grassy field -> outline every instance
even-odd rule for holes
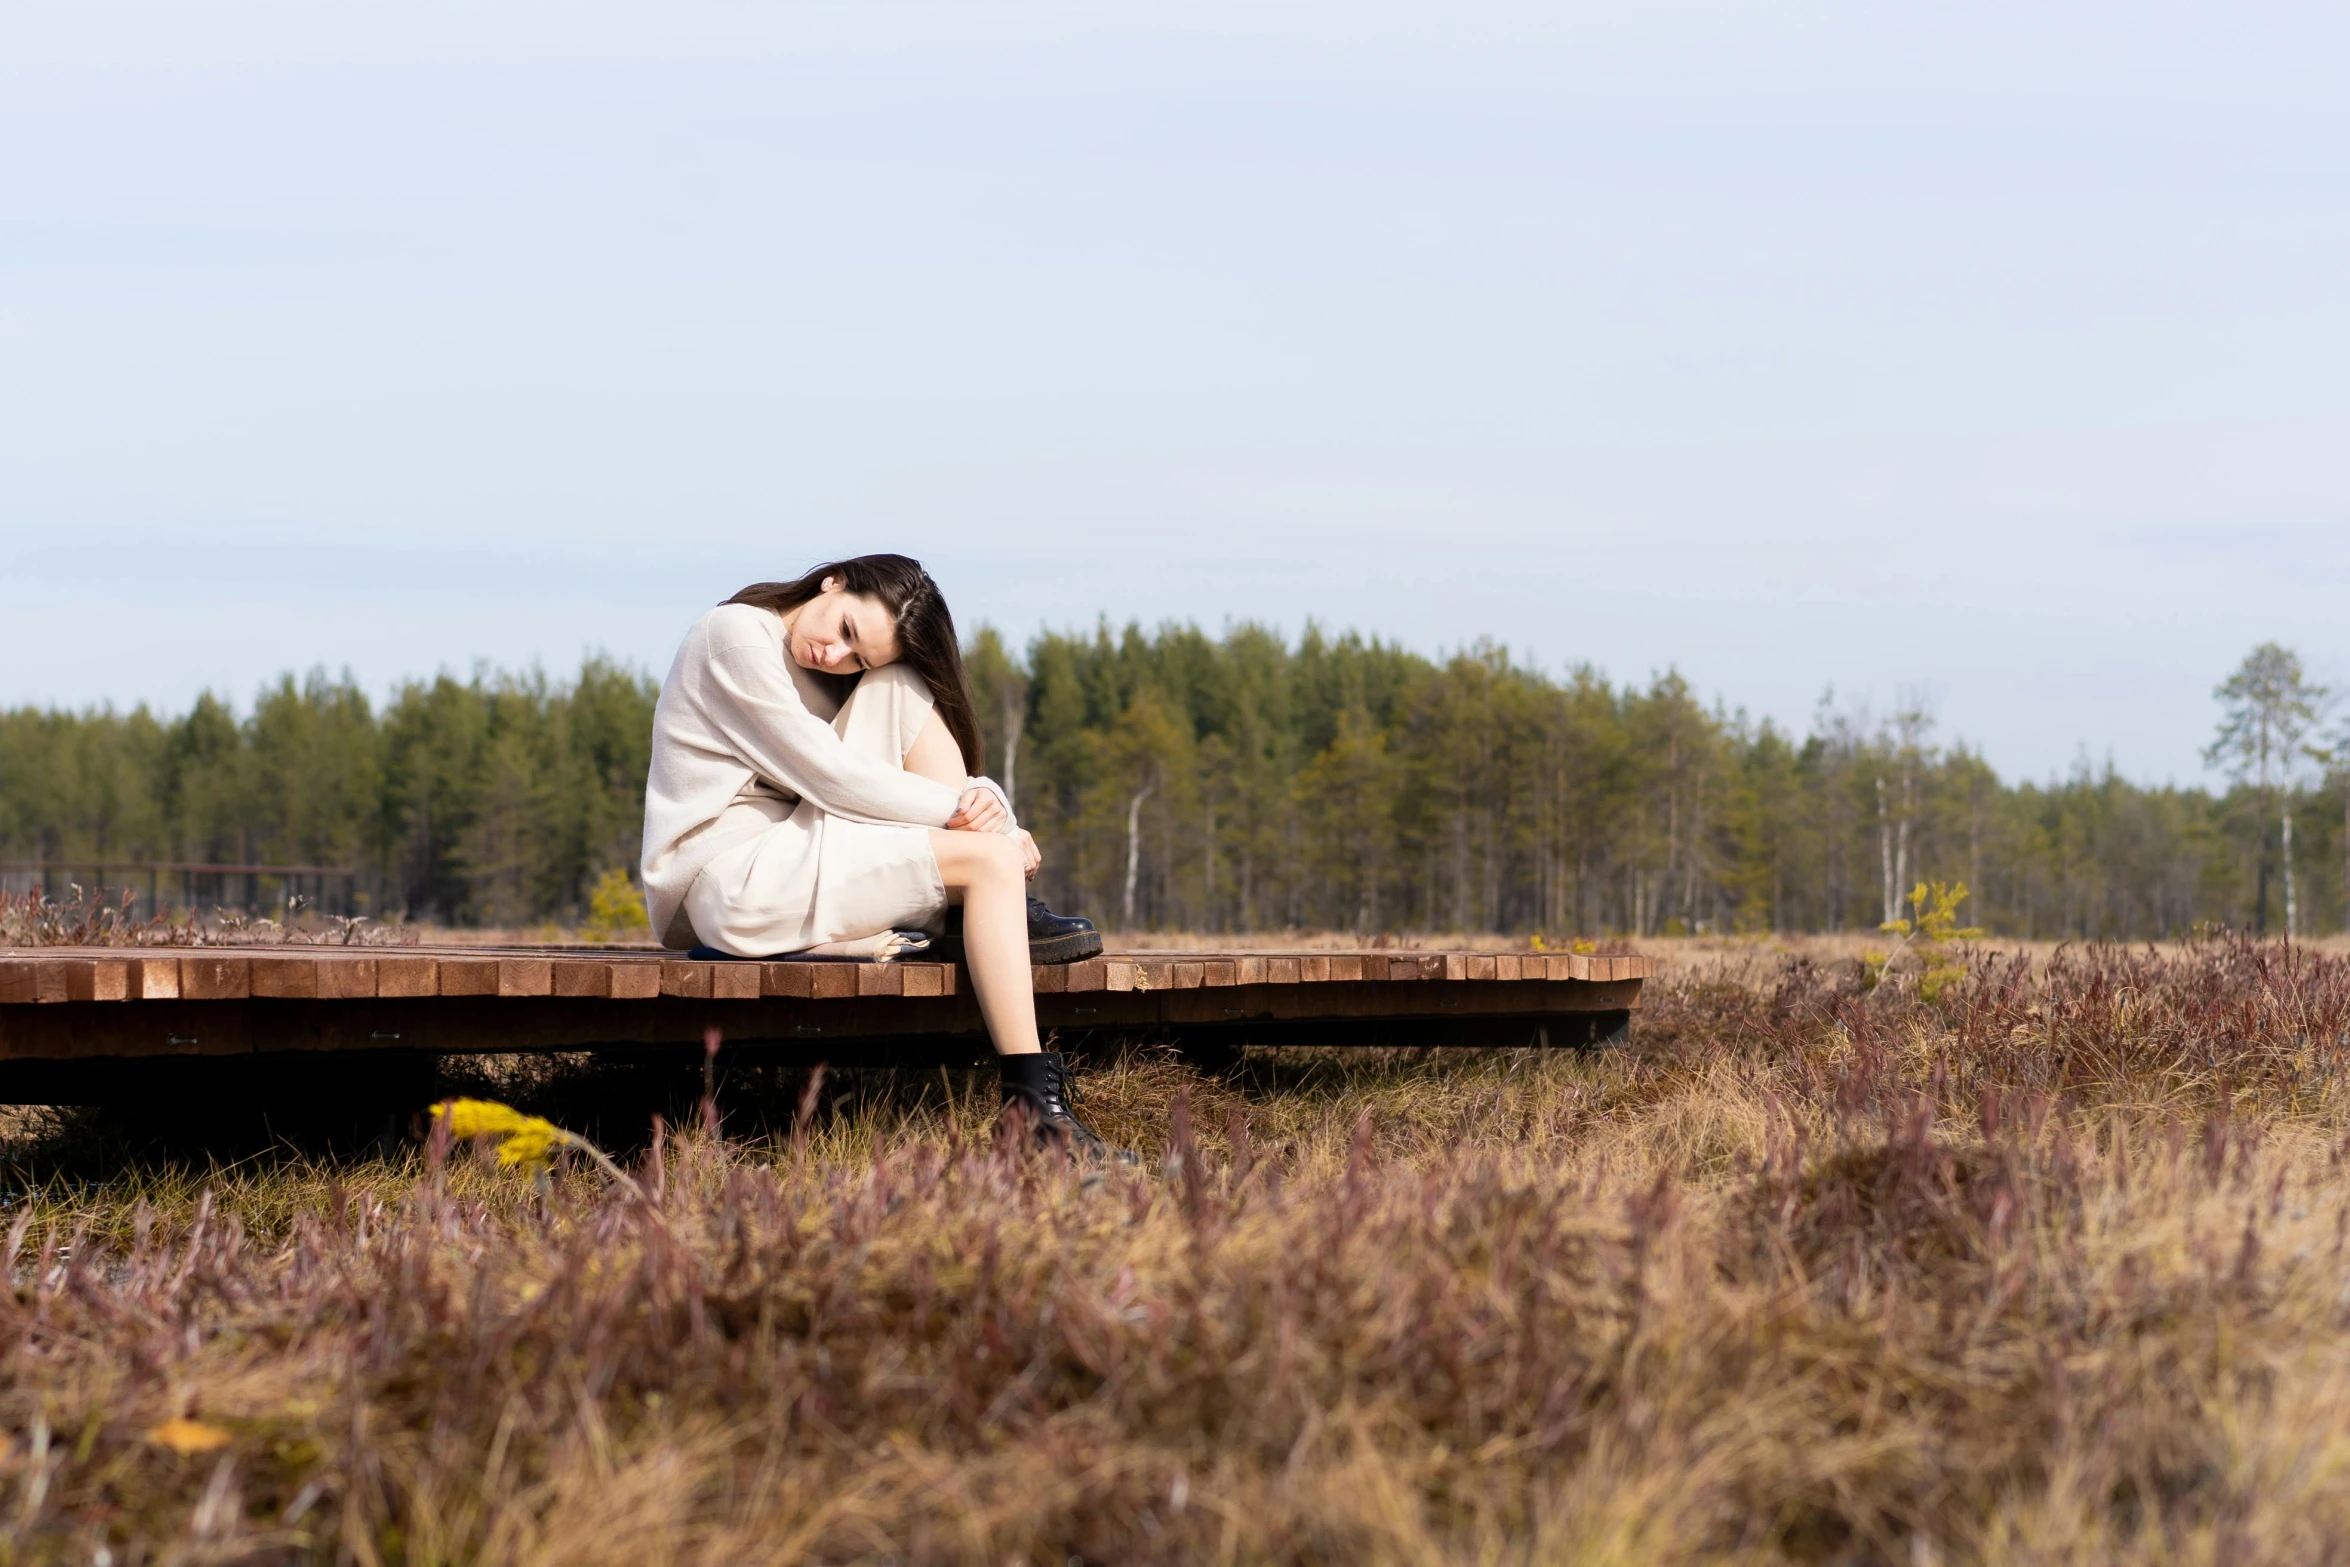
[[[568,1166],[545,1191],[470,1154],[352,1162],[242,1145],[244,1128],[20,1115],[8,1141],[11,1295],[0,1307],[0,1545],[11,1562],[1301,1562],[2321,1562],[2350,1538],[2350,1188],[2344,1165],[2350,961],[2304,950],[2217,943],[2158,951],[2074,948],[1978,962],[1928,1001],[1910,976],[1864,992],[1858,964],[1746,945],[1690,953],[1655,985],[1631,1047],[1593,1055],[1254,1056],[1228,1081],[1143,1052],[1088,1073],[1083,1108],[1103,1131],[1150,1154],[1147,1172],[1082,1177],[996,1144],[989,1074],[834,1073],[823,1085],[737,1072],[715,1136],[674,1085],[552,1066],[507,1075],[498,1091],[621,1144],[651,1203]],[[689,1127],[647,1143],[645,1109],[666,1093]]]

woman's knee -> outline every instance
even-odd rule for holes
[[[954,887],[1001,880],[1022,880],[1026,874],[1019,841],[1003,834],[934,830],[933,840],[943,881]]]
[[[866,671],[858,677],[858,690],[900,687],[928,702],[929,688],[920,675],[908,664],[897,662]]]

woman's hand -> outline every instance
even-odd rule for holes
[[[1023,828],[1017,835],[1021,848],[1025,876],[1032,879],[1036,876],[1041,863],[1041,852],[1031,834]]]
[[[944,825],[947,830],[983,832],[1000,832],[1009,820],[1009,814],[1000,797],[994,790],[981,786],[972,786],[962,796],[955,812]]]

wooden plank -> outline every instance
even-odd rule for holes
[[[36,987],[35,1002],[41,1004],[62,1004],[70,1000],[72,989],[69,960],[54,957],[35,960]]]
[[[130,963],[123,959],[94,959],[70,963],[67,972],[67,1000],[74,1002],[117,1002],[129,999]]]
[[[852,999],[857,993],[857,965],[841,962],[809,964],[813,971],[811,993],[812,999]]]
[[[1472,954],[1467,961],[1467,977],[1472,981],[1493,981],[1496,977],[1496,960],[1492,954]]]
[[[317,963],[312,957],[256,956],[250,960],[250,995],[257,998],[286,999],[314,999],[317,993]]]
[[[379,983],[379,963],[375,957],[338,954],[317,959],[317,993],[320,999],[372,999],[377,995]]]
[[[1228,987],[1238,983],[1237,962],[1230,960],[1209,960],[1203,963],[1202,984],[1207,987]]]
[[[1333,978],[1330,958],[1322,955],[1308,955],[1300,959],[1300,983],[1326,983]]]
[[[502,957],[498,960],[497,994],[502,997],[546,997],[552,993],[552,961],[546,958]]]
[[[1448,953],[1441,955],[1442,977],[1449,981],[1464,981],[1467,977],[1467,953]]]
[[[564,997],[609,998],[613,965],[597,960],[555,959],[552,963],[552,994]]]
[[[436,964],[438,993],[442,997],[493,996],[498,994],[499,965],[496,959],[456,959],[442,958]]]
[[[1171,984],[1173,989],[1186,990],[1201,988],[1204,981],[1205,964],[1200,962],[1177,962],[1171,966]]]
[[[662,964],[657,960],[617,960],[606,963],[610,996],[615,999],[649,1000],[660,996]]]
[[[37,998],[38,984],[38,968],[36,960],[21,958],[0,958],[0,1004],[34,1004]]]
[[[943,965],[942,986],[942,995],[953,996],[957,994],[960,981],[961,968],[959,964],[950,963]]]
[[[1065,994],[1068,987],[1067,965],[1032,965],[1031,977],[1033,993],[1041,995]]]
[[[710,996],[714,1000],[756,1000],[760,996],[762,977],[760,965],[748,962],[712,964]]]
[[[710,999],[712,963],[687,960],[664,960],[661,965],[662,974],[660,989],[663,996],[684,999]]]
[[[380,956],[376,959],[377,985],[376,995],[380,998],[413,998],[434,996],[440,993],[439,960],[425,956],[401,954]]]
[[[428,1048],[438,1050],[571,1050],[591,1043],[698,1039],[713,1022],[742,1038],[816,1034],[804,1003],[717,999],[686,1006],[658,995],[665,960],[652,952],[624,957],[598,949],[390,951],[385,950],[58,949],[0,957],[0,984],[33,1001],[45,991],[68,1005],[0,1007],[0,1057],[22,1059],[285,1050]],[[1489,1016],[1494,1026],[1443,1037],[1449,1043],[1527,1042],[1545,1016],[1590,1019],[1594,1014],[1638,1012],[1641,975],[1653,965],[1637,955],[1517,954],[1517,981],[1496,956],[1493,981],[1422,988],[1402,980],[1443,976],[1455,956],[1465,977],[1472,954],[1375,952],[1365,954],[1127,953],[1033,975],[1040,1015],[1050,1028],[1295,1024],[1301,1041],[1374,1043],[1415,1038],[1411,1029]],[[807,974],[809,987],[851,998],[823,1015],[823,1040],[928,1035],[977,1043],[977,1013],[949,997],[960,980],[952,964],[891,964],[900,992],[857,997],[857,964],[716,964],[730,974],[757,975],[763,995],[794,971]],[[553,994],[527,1000],[498,998],[499,968],[518,962],[541,963],[566,975],[563,991],[593,990],[571,965],[599,971],[615,988],[626,972],[650,995]],[[1347,958],[1374,983],[1307,989],[1307,974],[1345,972]],[[255,964],[262,965],[264,998],[248,1006],[219,1004],[240,974],[250,995]],[[121,995],[159,1004],[108,1008],[86,1004],[113,990],[106,964],[120,965]],[[269,989],[299,988],[294,967],[310,963],[319,994],[313,999],[268,997]],[[1615,979],[1569,984],[1542,982],[1594,967]],[[1055,977],[1072,989],[1097,979],[1100,990],[1072,995],[1051,990]],[[375,965],[377,996],[365,997],[356,977]],[[1230,963],[1231,986],[1206,982]],[[1357,1028],[1386,1018],[1399,1028]],[[338,962],[355,966],[332,980]]]
[[[765,996],[809,1000],[814,994],[814,975],[820,965],[803,962],[769,962],[762,964],[762,992]]]
[[[1108,962],[1101,958],[1091,958],[1066,966],[1067,973],[1066,990],[1070,993],[1086,993],[1102,991],[1108,987]]]
[[[180,961],[181,994],[184,1000],[243,1000],[251,994],[251,962],[247,957],[213,953],[199,953],[183,956]]]
[[[142,957],[131,960],[131,994],[136,1000],[177,1000],[180,995],[180,962],[176,956],[164,957]]]
[[[902,994],[902,975],[894,964],[878,963],[860,963],[852,965],[856,978],[856,996],[863,997]]]
[[[1361,982],[1365,976],[1365,956],[1358,954],[1339,954],[1329,957],[1327,978],[1332,982]]]
[[[1518,981],[1522,976],[1521,957],[1516,954],[1498,954],[1495,958],[1495,979],[1502,981]]]

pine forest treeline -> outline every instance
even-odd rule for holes
[[[2223,790],[2142,787],[2089,766],[2049,783],[2008,783],[1914,710],[1876,718],[1826,702],[1801,736],[1706,704],[1677,673],[1619,686],[1587,667],[1546,674],[1484,647],[1439,662],[1360,636],[1173,627],[1041,636],[1017,657],[989,630],[969,650],[990,764],[1046,848],[1045,897],[1110,926],[1229,931],[1293,928],[1643,935],[1673,932],[1874,929],[1921,878],[1966,882],[1970,921],[2024,937],[2154,937],[2212,922],[2282,930],[2287,863],[2300,931],[2343,928],[2343,783],[2299,751]],[[577,918],[600,874],[635,864],[654,682],[593,658],[571,680],[484,672],[404,685],[380,708],[348,680],[284,678],[240,716],[211,696],[184,713],[0,711],[0,859],[60,863],[182,861],[352,865],[365,909],[451,923],[509,926]]]

